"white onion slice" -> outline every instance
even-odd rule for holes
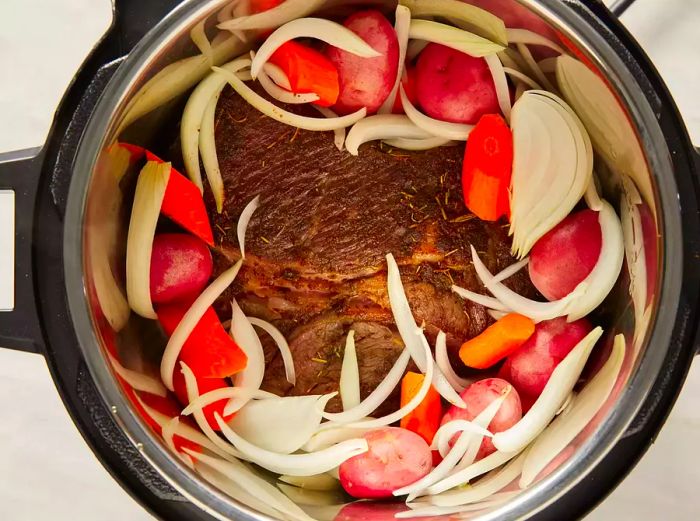
[[[324,5],[327,0],[286,0],[277,6],[265,11],[247,16],[232,19],[219,24],[217,28],[231,31],[238,30],[269,29],[277,27],[292,20],[306,16],[312,13]]]
[[[318,94],[312,92],[308,93],[294,93],[284,89],[277,85],[266,73],[263,67],[258,74],[257,79],[267,94],[278,101],[288,104],[304,104],[314,102],[320,99]]]
[[[427,20],[412,19],[410,23],[409,34],[410,39],[423,40],[441,44],[474,57],[482,57],[502,51],[504,46],[493,42],[475,34],[449,25]]]
[[[267,37],[259,49],[251,66],[251,72],[253,79],[257,77],[263,65],[281,45],[293,39],[307,37],[318,39],[332,46],[363,58],[371,58],[381,56],[379,52],[375,51],[371,46],[351,30],[335,22],[319,18],[299,18],[290,21],[280,27]]]
[[[291,91],[291,85],[287,76],[283,70],[278,66],[268,61],[263,67],[263,71],[280,87],[288,91]]]
[[[491,74],[495,88],[499,107],[506,121],[510,121],[511,108],[510,93],[508,84],[503,65],[497,55],[493,54],[484,57]]]
[[[440,426],[434,437],[431,449],[437,449],[443,459],[453,450],[450,446],[450,441],[455,434],[463,432],[477,434],[481,437],[493,437],[492,433],[480,425],[475,421],[470,421],[458,419],[452,420]],[[503,401],[504,395],[490,403],[488,407],[493,409],[497,412]],[[466,450],[467,446],[465,445],[464,449],[459,457],[455,462],[455,466]]]
[[[243,455],[231,445],[220,438],[210,425],[205,416],[202,408],[194,408],[192,413],[199,428],[210,441],[214,445],[228,456],[232,456],[236,458],[243,458]],[[199,396],[198,384],[195,376],[191,369],[182,361],[180,361],[181,370],[184,377],[188,402],[193,403]]]
[[[505,73],[509,75],[530,87],[531,89],[541,90],[542,88],[538,83],[528,76],[521,72],[513,68],[509,67],[504,67],[503,69]]]
[[[224,195],[224,188],[223,179],[220,170],[216,148],[215,135],[215,117],[217,104],[220,96],[220,90],[212,97],[207,105],[202,117],[199,135],[199,150],[204,167],[206,176],[214,198],[217,212],[221,213],[223,209]]]
[[[258,390],[264,378],[265,362],[264,354],[261,342],[252,324],[243,312],[235,299],[232,302],[231,336],[247,356],[247,363],[245,368],[234,376],[233,382],[235,387],[239,387],[251,390]],[[226,405],[224,409],[224,416],[229,415],[237,411],[250,400],[243,398],[232,398]]]
[[[463,298],[481,305],[490,309],[506,313],[511,312],[510,308],[502,303],[501,301],[494,297],[483,295],[461,287],[454,285],[451,288],[454,293]]]
[[[139,174],[131,214],[128,232],[126,254],[126,286],[129,305],[133,311],[145,318],[153,319],[158,318],[152,306],[150,291],[150,267],[153,241],[163,199],[170,175],[171,164],[148,161]]]
[[[443,373],[450,384],[459,394],[472,383],[470,380],[459,377],[454,370],[450,363],[447,348],[446,335],[442,330],[438,332],[435,347],[435,352],[436,364]]]
[[[614,386],[624,359],[626,349],[624,336],[620,334],[615,337],[612,350],[607,361],[599,371],[575,398],[569,410],[555,419],[537,438],[529,450],[524,463],[520,484],[521,489],[528,486],[539,474],[589,423],[607,400]]]
[[[180,137],[183,160],[188,177],[203,191],[203,187],[199,162],[199,149],[201,126],[205,112],[212,98],[221,92],[226,83],[225,79],[215,74],[210,74],[199,83],[190,96],[185,106],[181,120]],[[250,66],[251,60],[247,58],[239,58],[220,67],[234,74],[246,67]],[[208,136],[209,141],[213,141],[213,137]],[[212,128],[207,129],[211,132]]]
[[[179,417],[175,416],[165,423],[161,430],[162,437],[166,446],[186,464],[190,469],[194,470],[194,464],[192,458],[188,455],[178,451],[174,443],[174,435],[176,434],[179,424]]]
[[[450,146],[455,144],[458,142],[441,137],[432,137],[421,139],[415,139],[398,137],[396,138],[384,139],[383,142],[387,145],[395,148],[412,151],[422,151],[444,146]]]
[[[315,451],[329,447],[343,441],[360,437],[364,434],[373,429],[358,427],[359,423],[348,425],[338,424],[329,422],[323,424],[302,448],[305,451],[310,452]]]
[[[281,474],[300,476],[305,476],[323,473],[336,467],[351,457],[367,452],[368,446],[366,439],[348,440],[328,448],[316,452],[299,454],[280,454],[265,450],[249,442],[236,434],[223,420],[219,414],[215,412],[215,417],[221,429],[222,434],[248,459],[268,470]]]
[[[319,491],[333,491],[337,490],[339,485],[338,480],[326,473],[321,473],[321,474],[299,477],[301,476],[295,476],[281,475],[278,479],[283,482],[303,489]]]
[[[395,25],[394,25],[399,47],[399,57],[397,71],[394,84],[388,96],[378,110],[378,114],[391,114],[398,91],[398,90],[405,68],[405,62],[409,36],[409,31],[411,19],[411,11],[405,6],[399,4],[396,8],[395,15]]]
[[[374,390],[357,406],[349,410],[338,413],[323,413],[323,417],[336,423],[349,423],[355,426],[358,421],[372,413],[375,410],[388,398],[401,380],[410,360],[411,355],[408,349],[404,349],[386,376]]]
[[[506,312],[492,309],[487,309],[487,313],[495,320],[499,320],[508,314],[510,312]]]
[[[487,476],[474,485],[462,490],[448,492],[440,495],[429,497],[427,501],[437,506],[456,506],[479,501],[487,498],[503,489],[519,476],[522,470],[524,459],[527,454],[522,454],[510,462],[502,469]]]
[[[231,483],[236,485],[263,504],[273,508],[295,520],[304,521],[314,521],[306,513],[272,485],[262,478],[258,476],[239,461],[225,461],[192,451],[188,449],[184,449],[189,455],[227,478]]]
[[[551,40],[539,34],[529,30],[520,28],[507,28],[506,30],[508,41],[511,44],[541,45],[552,49],[561,54],[566,54],[565,50],[560,46]]]
[[[337,393],[331,393],[323,396],[316,395],[300,396],[276,397],[260,400],[250,401],[238,411],[235,417],[228,422],[229,427],[240,436],[248,440],[254,440],[260,448],[273,452],[283,454],[290,454],[301,448],[312,436],[317,431],[322,419],[320,412]]]
[[[173,391],[173,374],[177,360],[184,343],[206,311],[230,285],[238,274],[243,260],[239,260],[235,265],[220,274],[197,298],[187,311],[171,335],[162,356],[160,367],[160,373],[162,381],[169,390]]]
[[[281,356],[284,363],[286,380],[294,387],[296,380],[294,363],[292,354],[288,344],[282,333],[272,324],[264,320],[254,317],[247,317],[251,324],[262,329],[272,337],[278,347]]]
[[[340,152],[344,149],[344,145],[346,137],[346,133],[345,128],[337,128],[333,130],[334,134],[334,143]],[[312,105],[315,109],[327,118],[336,118],[339,116],[330,109],[326,107],[322,107],[317,105]]]
[[[559,363],[552,373],[542,392],[528,412],[514,425],[507,430],[497,433],[493,438],[493,444],[499,451],[510,452],[521,450],[540,434],[547,426],[573,389],[581,373],[591,351],[603,332],[602,328],[596,327],[574,347],[570,353]]]
[[[514,53],[512,49],[507,48],[497,54],[501,61],[505,69],[507,68],[522,73],[522,67],[520,63],[514,58]]]
[[[237,225],[237,238],[241,254],[241,258],[245,259],[245,235],[251,218],[256,209],[259,207],[260,196],[258,195],[247,204],[241,213]]]
[[[463,141],[467,140],[469,134],[474,127],[473,125],[448,122],[435,119],[428,116],[419,111],[411,102],[405,92],[403,85],[399,86],[402,104],[406,115],[416,126],[422,129],[430,135],[440,137],[451,140]]]
[[[234,73],[218,67],[212,69],[225,78],[236,92],[251,105],[262,113],[280,122],[306,130],[317,131],[328,131],[348,127],[366,116],[366,108],[362,108],[352,114],[335,118],[315,118],[302,116],[283,110],[259,95],[242,82]]]
[[[135,390],[141,391],[163,397],[167,396],[167,390],[160,380],[151,376],[132,370],[125,368],[118,360],[108,353],[108,357],[115,372],[131,386]]]
[[[497,274],[493,278],[494,282],[501,282],[509,278],[514,275],[529,264],[529,257],[526,257],[510,265]]]
[[[516,46],[523,59],[526,63],[534,75],[546,90],[550,92],[559,92],[541,69],[528,48],[525,44],[519,43]]]
[[[236,387],[222,387],[224,388],[215,389],[200,395],[181,411],[181,416],[187,416],[193,414],[195,410],[204,408],[220,400],[244,397],[250,400],[255,399],[273,399],[279,397],[272,393],[266,391],[249,389]]]
[[[352,155],[357,156],[360,145],[367,142],[380,139],[388,139],[398,137],[416,139],[420,139],[432,137],[430,133],[418,127],[407,117],[403,115],[393,114],[382,114],[367,117],[359,121],[353,125],[347,135],[345,142],[345,146]]]
[[[427,488],[424,492],[426,495],[435,496],[442,493],[447,490],[467,483],[472,479],[488,472],[500,466],[514,458],[519,453],[515,452],[506,452],[496,451],[464,468],[450,475],[444,479]]]
[[[211,43],[210,43],[205,31],[205,25],[206,19],[203,19],[193,27],[190,32],[190,38],[202,55],[203,55],[213,62],[213,54]]]
[[[629,291],[634,308],[635,316],[635,324],[641,324],[646,309],[647,295],[647,280],[646,257],[641,214],[638,206],[642,203],[641,197],[633,181],[622,173],[621,178],[622,193],[620,207],[624,247],[627,267],[630,279],[629,286]]]
[[[361,401],[360,394],[360,379],[354,337],[355,333],[354,330],[350,330],[347,335],[342,364],[341,369],[339,387],[344,412],[359,405]]]
[[[387,254],[387,288],[390,305],[397,329],[407,349],[418,368],[422,373],[426,373],[429,355],[425,355],[424,346],[427,342],[421,330],[420,336],[415,334],[418,327],[412,314],[402,283],[398,266],[392,254]],[[459,395],[452,387],[440,370],[435,369],[433,379],[433,384],[437,392],[450,403],[460,408],[465,408],[466,405]]]

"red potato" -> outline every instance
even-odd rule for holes
[[[569,294],[593,269],[599,257],[602,244],[602,235],[597,212],[587,209],[571,214],[537,241],[530,252],[529,275],[535,287],[549,300],[558,300]]]
[[[166,303],[197,295],[206,285],[211,276],[213,268],[212,256],[207,246],[201,239],[187,234],[173,233],[155,235],[151,257],[150,276],[151,298],[154,303]]]
[[[483,58],[475,58],[461,52],[439,44],[431,43],[420,54],[417,61],[415,86],[417,99],[424,112],[431,117],[441,120],[458,123],[475,124],[483,114],[500,113],[495,86],[489,68]]]
[[[502,396],[509,384],[506,380],[499,378],[489,378],[475,382],[468,387],[460,395],[467,406],[464,410],[453,405],[443,417],[441,424],[460,419],[471,421],[477,416],[494,400]],[[516,389],[512,389],[487,428],[493,433],[504,431],[511,427],[521,419],[522,413],[520,398]],[[475,460],[481,459],[495,451],[495,447],[490,439],[484,438]],[[457,434],[450,442],[456,442]]]
[[[581,319],[568,324],[566,316],[538,323],[533,334],[522,347],[508,357],[502,369],[502,374],[517,390],[523,401],[528,398],[528,402],[533,401],[540,395],[555,368],[582,339],[592,330],[592,325],[585,319]]]
[[[365,106],[369,115],[375,113],[390,93],[394,83],[398,69],[399,47],[396,33],[393,27],[378,10],[366,10],[355,13],[344,22],[344,26],[359,36],[382,56],[371,58],[363,58],[331,46],[327,47],[326,54],[338,69],[340,92],[334,110],[341,114],[349,114]]]
[[[370,448],[367,452],[351,458],[341,464],[339,468],[339,476],[341,484],[347,493],[354,497],[362,499],[392,498],[392,491],[412,483],[429,473],[432,466],[432,455],[429,445],[418,434],[405,429],[394,427],[386,427],[368,432],[363,436],[367,441]]]

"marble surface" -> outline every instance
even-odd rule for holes
[[[37,356],[0,349],[0,514],[3,520],[18,521],[91,519],[100,521],[147,520],[153,519],[112,480],[86,446],[61,403],[43,359]],[[63,92],[86,53],[109,24],[110,4],[109,0],[1,0],[0,5],[0,114],[0,152],[37,146],[42,143],[49,128],[50,118]],[[697,520],[700,510],[697,486],[700,480],[700,408],[695,400],[700,398],[700,366],[696,361],[678,401],[656,443],[621,486],[588,517],[588,521]],[[638,0],[622,18],[625,24],[648,52],[674,95],[695,143],[700,140],[700,0]]]

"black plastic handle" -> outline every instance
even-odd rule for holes
[[[0,154],[0,189],[11,190],[15,193],[15,213],[14,294],[14,309],[0,312],[0,347],[10,348],[30,352],[40,353],[43,349],[34,288],[34,281],[32,256],[34,215],[38,183],[41,175],[44,154],[40,147],[3,154]],[[0,256],[12,253],[0,252]]]

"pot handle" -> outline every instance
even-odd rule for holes
[[[618,17],[622,15],[636,0],[614,0],[611,4],[609,8],[614,15]]]
[[[33,148],[0,154],[0,347],[9,348],[29,352],[40,353],[43,349],[43,342],[35,296],[32,266],[33,247],[32,240],[36,195],[42,167],[44,153],[42,148]]]

